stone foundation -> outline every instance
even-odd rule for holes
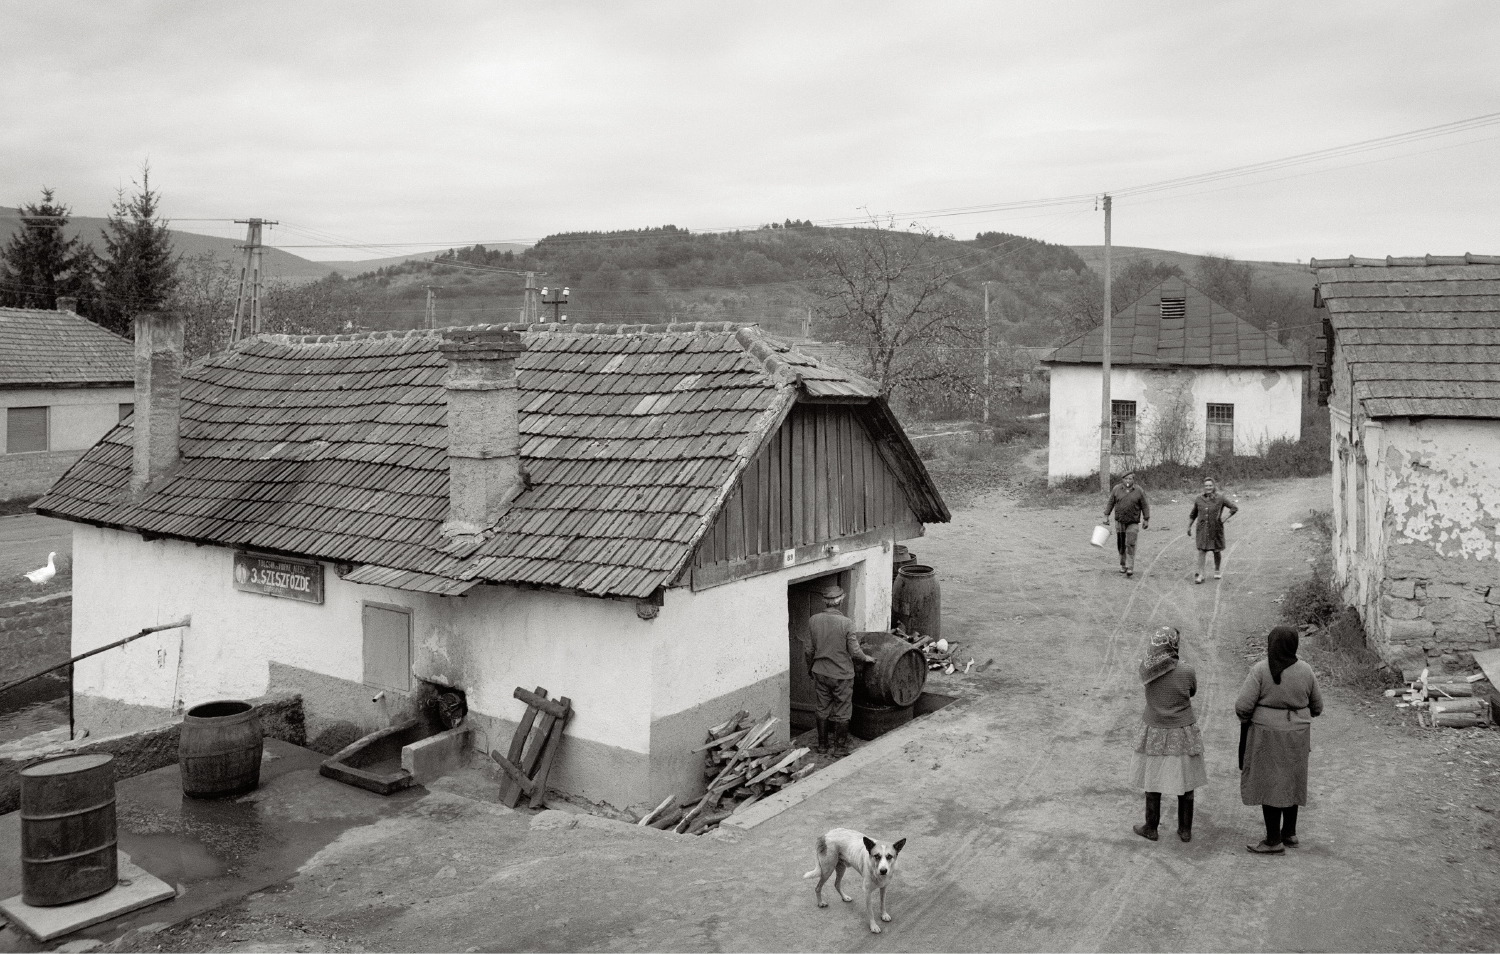
[[[1428,546],[1399,545],[1391,548],[1386,565],[1388,576],[1380,585],[1378,624],[1372,636],[1372,647],[1396,670],[1426,667],[1439,671],[1468,671],[1474,667],[1473,653],[1500,646],[1500,569],[1494,561],[1440,557]]]

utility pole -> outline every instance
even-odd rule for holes
[[[262,255],[262,227],[279,224],[256,218],[245,220],[235,220],[237,224],[247,224],[246,244],[240,247],[246,251],[245,263],[242,270],[230,341],[237,341],[248,335],[258,334],[261,329]]]
[[[427,284],[426,292],[425,328],[432,329],[436,327],[435,314],[435,287]]]
[[[523,303],[520,315],[520,322],[529,325],[538,322],[538,289],[535,278],[535,273],[528,271],[525,277],[525,286],[523,294]]]
[[[988,424],[990,415],[991,376],[990,367],[991,358],[990,349],[990,294],[989,287],[991,282],[987,281],[983,283],[984,299],[984,321],[982,342],[983,354],[983,406],[982,423]]]
[[[569,288],[564,287],[552,293],[552,297],[548,297],[549,291],[547,287],[543,287],[541,291],[541,304],[552,306],[554,312],[553,323],[561,321],[560,307],[568,302]]]
[[[812,311],[809,305],[806,309],[805,317],[802,324],[802,337],[809,340],[811,337]]]
[[[1104,249],[1104,284],[1102,358],[1102,393],[1100,459],[1099,474],[1101,491],[1109,493],[1112,436],[1111,393],[1111,325],[1112,315],[1111,292],[1111,221],[1112,199],[1106,193],[1103,197],[1105,244]]]

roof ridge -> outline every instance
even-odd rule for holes
[[[1346,258],[1332,259],[1309,259],[1309,267],[1316,268],[1357,267],[1416,267],[1477,264],[1492,265],[1500,264],[1500,255],[1486,255],[1467,252],[1461,255],[1456,255],[1388,256],[1381,258],[1359,257],[1351,255]]]
[[[759,327],[728,321],[699,321],[631,324],[589,323],[580,324],[510,322],[447,326],[437,328],[387,329],[335,334],[310,334],[262,333],[231,344],[230,348],[238,348],[253,340],[283,345],[328,344],[408,338],[440,338],[449,333],[499,331],[542,333],[576,336],[597,335],[720,333],[729,333]]]
[[[765,372],[780,385],[801,386],[802,378],[788,362],[777,353],[775,348],[765,340],[764,333],[756,326],[738,328],[735,333],[737,342],[753,357],[762,362]]]

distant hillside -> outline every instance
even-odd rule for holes
[[[1310,300],[1315,281],[1310,266],[1294,263],[1255,261],[1245,261],[1251,268],[1256,281],[1266,281],[1284,288],[1306,289]],[[1196,274],[1205,256],[1151,248],[1113,246],[1111,252],[1112,267],[1122,267],[1131,261],[1139,259],[1151,259],[1179,267],[1189,279]],[[1069,246],[1091,269],[1102,275],[1104,246],[1100,245]]]
[[[354,276],[415,261],[424,261],[433,259],[441,251],[428,251],[415,254],[363,260],[320,261],[312,263],[347,276]],[[485,243],[485,248],[520,253],[530,246],[522,244],[510,243]]]

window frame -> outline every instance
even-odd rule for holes
[[[1205,458],[1212,458],[1222,456],[1234,456],[1234,403],[1207,402],[1206,406],[1205,421]],[[1221,412],[1221,420],[1215,420],[1215,411]],[[1227,411],[1227,420],[1222,419],[1225,408]],[[1227,441],[1222,429],[1227,428]],[[1222,430],[1216,432],[1215,427]],[[1220,449],[1215,454],[1215,448]]]
[[[12,455],[35,453],[45,453],[51,451],[50,428],[50,406],[40,406],[7,407],[7,424],[5,454]],[[14,448],[15,440],[18,433],[23,433],[25,429],[16,427],[15,415],[24,411],[40,411],[42,416],[41,425],[41,438],[42,446],[19,449]]]
[[[1111,455],[1132,456],[1136,455],[1137,441],[1138,403],[1133,400],[1112,400],[1110,411],[1111,428],[1110,443]],[[1128,409],[1128,414],[1120,413]]]

